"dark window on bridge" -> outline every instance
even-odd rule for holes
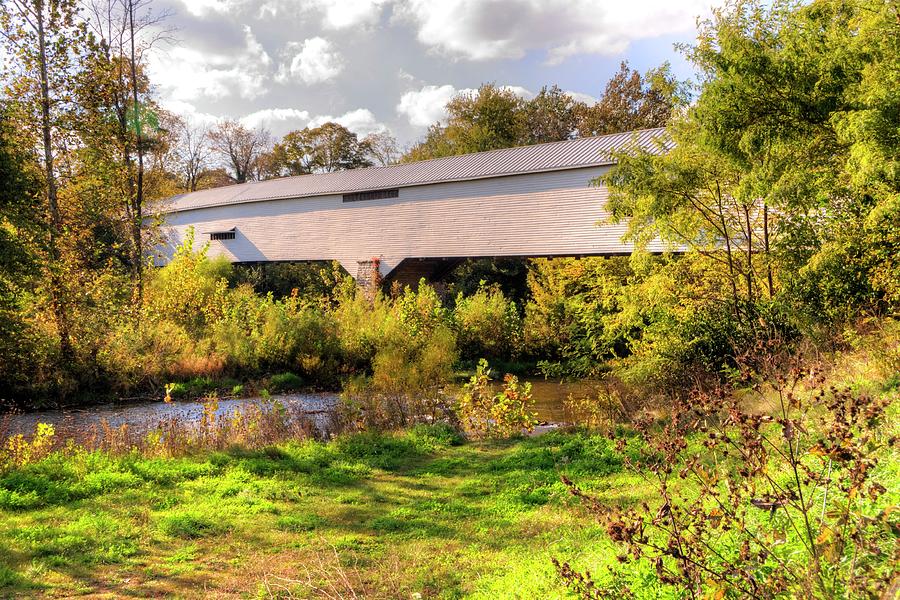
[[[231,240],[235,239],[235,230],[230,230],[232,231],[212,232],[210,234],[210,240]]]
[[[379,190],[360,192],[351,193],[343,195],[343,202],[350,202],[383,199],[394,198],[398,198],[399,194],[399,189],[386,189],[384,190]]]

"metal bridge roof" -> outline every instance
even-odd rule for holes
[[[172,197],[162,207],[162,212],[177,212],[216,206],[286,198],[297,198],[478,179],[613,164],[612,153],[634,144],[648,150],[658,149],[660,143],[668,145],[663,128],[657,128],[526,146],[516,147],[380,167],[363,168],[330,173],[296,176],[234,185],[193,192]]]

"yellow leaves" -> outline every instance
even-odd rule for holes
[[[55,429],[52,424],[38,423],[35,427],[35,432],[30,441],[22,434],[11,435],[0,449],[0,467],[7,466],[20,466],[44,457],[52,450],[55,439]]]
[[[726,590],[724,585],[711,579],[707,579],[705,582],[707,590],[704,596],[704,600],[722,600],[725,596]]]
[[[822,531],[820,533],[815,540],[818,545],[829,543],[828,542],[833,539],[834,535],[831,529],[827,527],[823,527]]]
[[[843,549],[843,540],[833,529],[824,525],[818,536],[816,537],[815,544],[819,549],[822,555],[830,562],[834,562],[840,559]]]

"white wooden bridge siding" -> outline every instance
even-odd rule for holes
[[[610,167],[591,167],[399,188],[399,198],[350,202],[343,202],[340,194],[292,199],[266,200],[186,210],[165,215],[167,246],[163,253],[170,257],[174,247],[182,242],[189,226],[195,227],[195,248],[199,248],[209,241],[209,232],[236,228],[236,239],[210,242],[210,255],[223,255],[236,262],[324,260],[339,260],[350,274],[356,275],[358,262],[380,257],[382,274],[386,275],[405,258],[573,255],[607,255],[631,252],[621,241],[625,225],[597,224],[605,218],[606,188],[591,187],[590,182]]]

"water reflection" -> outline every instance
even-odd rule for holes
[[[58,434],[63,434],[88,430],[91,426],[99,425],[104,421],[114,429],[126,423],[133,432],[145,432],[153,430],[161,423],[175,419],[184,423],[200,422],[205,405],[198,401],[168,402],[158,401],[118,405],[105,405],[72,409],[40,411],[9,415],[2,418],[9,423],[7,434],[12,435],[19,433],[28,434],[33,432],[37,423],[53,424]],[[286,408],[295,408],[307,413],[319,429],[324,429],[339,399],[338,393],[316,393],[312,394],[296,394],[274,395],[270,399],[280,401]],[[219,399],[216,413],[216,418],[232,415],[235,411],[262,401],[259,397],[238,399]]]
[[[126,424],[136,433],[150,431],[163,422],[175,419],[185,423],[198,422],[203,414],[203,402],[189,401],[166,403],[158,401],[129,404],[107,405],[71,409],[40,411],[0,416],[6,431],[0,431],[0,435],[32,434],[37,423],[48,423],[53,425],[59,434],[85,430],[104,421],[113,428]],[[578,416],[569,413],[564,402],[570,395],[577,398],[594,397],[596,383],[591,381],[562,382],[550,380],[525,378],[532,384],[532,392],[535,403],[534,410],[541,421],[552,423],[573,423],[578,421]],[[296,394],[274,395],[270,399],[279,401],[287,407],[301,410],[309,415],[316,425],[323,430],[339,401],[339,394],[333,393]],[[233,414],[235,410],[261,401],[260,397],[239,399],[219,399],[216,413],[217,417]],[[457,389],[451,389],[450,394],[456,393]]]

